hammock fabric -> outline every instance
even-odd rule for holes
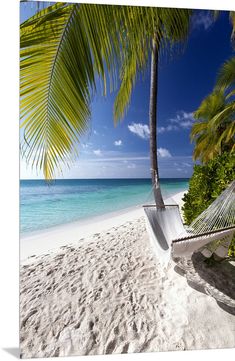
[[[144,206],[144,210],[146,215],[146,224],[153,245],[160,256],[161,262],[168,262],[171,256],[176,257],[186,257],[191,256],[193,252],[200,250],[209,243],[213,241],[220,240],[230,241],[235,231],[235,181],[233,181],[227,189],[203,212],[196,218],[190,226],[184,227],[180,214],[178,205],[165,205],[165,208],[159,208],[155,206]]]

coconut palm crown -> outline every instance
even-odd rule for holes
[[[213,92],[203,100],[197,111],[194,114],[195,119],[200,120],[192,126],[191,137],[192,141],[195,141],[194,159],[199,159],[204,163],[223,153],[223,151],[231,152],[235,152],[235,102],[234,98],[235,94],[235,57],[233,57],[225,62],[219,71],[215,88]]]
[[[41,11],[26,21],[21,26],[21,124],[24,134],[24,140],[22,144],[22,152],[28,162],[37,169],[42,170],[46,179],[52,179],[55,175],[56,168],[61,170],[63,163],[70,164],[73,157],[77,155],[78,144],[82,135],[89,129],[90,107],[92,97],[101,79],[103,94],[118,87],[118,91],[114,106],[114,118],[115,122],[123,118],[130,102],[132,91],[138,75],[144,72],[147,67],[150,53],[152,57],[150,106],[151,152],[152,179],[158,178],[156,143],[156,119],[157,71],[159,52],[165,49],[171,51],[174,44],[186,38],[188,32],[191,10],[121,6],[55,3],[56,4]]]

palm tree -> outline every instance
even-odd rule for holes
[[[160,188],[157,154],[157,93],[158,67],[160,52],[163,49],[172,49],[173,45],[181,43],[187,38],[192,10],[172,9],[167,9],[151,8],[152,14],[146,12],[146,25],[136,43],[135,39],[129,38],[129,44],[132,44],[131,53],[127,58],[130,62],[125,62],[122,70],[121,85],[115,101],[114,110],[114,115],[116,120],[122,118],[126,108],[130,100],[131,92],[135,83],[137,72],[145,69],[149,53],[151,51],[151,66],[150,89],[149,116],[151,174],[155,202],[158,207],[164,207],[164,204]],[[143,48],[143,62],[137,62],[138,56],[138,44],[142,42],[146,38],[148,39]],[[148,18],[150,14],[152,18],[153,27],[148,28]]]
[[[191,140],[195,142],[194,159],[199,159],[204,163],[220,154],[224,151],[233,152],[235,149],[235,103],[234,99],[235,91],[235,56],[223,64],[219,72],[215,88],[212,94],[211,94],[204,99],[198,109],[194,114],[195,119],[200,120],[193,125],[191,133]]]
[[[145,71],[148,63],[149,54],[151,51],[151,74],[150,97],[150,128],[151,132],[150,145],[152,176],[156,204],[162,207],[163,203],[160,190],[157,163],[156,122],[157,74],[160,49],[172,49],[175,42],[179,42],[187,36],[191,10],[119,6],[72,4],[64,4],[58,3],[39,12],[21,25],[21,126],[24,131],[24,141],[22,145],[22,152],[28,162],[38,169],[42,169],[47,180],[54,177],[55,169],[61,169],[61,163],[69,164],[73,157],[77,155],[77,147],[81,135],[86,132],[89,125],[90,109],[90,103],[93,95],[97,88],[97,78],[102,80],[104,95],[109,87],[111,91],[118,85],[118,69],[120,85],[114,106],[114,117],[116,122],[122,118],[129,105],[132,91],[138,74]]]
[[[219,72],[217,80],[216,87],[219,91],[223,91],[226,96],[226,107],[223,113],[218,114],[214,121],[216,125],[217,124],[221,124],[223,121],[223,119],[227,119],[226,125],[221,136],[221,142],[223,142],[231,152],[235,151],[235,103],[234,99],[235,93],[235,57],[233,57],[224,63]],[[234,26],[233,35],[233,40],[235,37],[235,12],[233,12],[234,18],[233,22]]]
[[[217,90],[226,91],[232,88],[234,88],[233,91],[233,95],[235,92],[235,57],[232,57],[223,64],[218,73],[216,85],[215,87]]]
[[[217,155],[221,153],[221,148],[220,150],[219,143],[220,133],[218,129],[214,129],[212,125],[212,119],[220,112],[224,110],[225,106],[225,98],[222,92],[215,92],[210,95],[204,99],[197,110],[194,114],[194,118],[198,120],[198,122],[194,123],[192,127],[191,134],[191,140],[195,142],[195,146],[193,156],[195,160],[200,159],[204,163],[212,159]]]

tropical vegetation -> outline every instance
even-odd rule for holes
[[[219,71],[213,92],[204,99],[194,114],[196,121],[193,126],[191,132],[191,139],[195,142],[195,146],[193,155],[195,160],[199,159],[203,165],[195,165],[193,175],[190,180],[188,193],[184,197],[185,202],[183,209],[185,222],[189,224],[215,200],[220,194],[235,178],[235,80],[235,56],[224,63]],[[230,256],[235,256],[235,236],[231,242],[228,254]]]
[[[207,162],[207,164],[202,165],[195,165],[193,174],[189,182],[189,190],[184,196],[184,204],[183,208],[184,214],[184,220],[188,225],[213,202],[221,193],[235,178],[235,153],[224,152],[224,153]]]
[[[195,119],[199,121],[194,123],[191,133],[191,140],[195,142],[194,155],[193,153],[194,159],[199,159],[204,163],[225,152],[235,152],[235,57],[232,57],[222,66],[218,74],[216,85],[212,93],[204,99],[194,114]]]
[[[224,153],[210,160],[205,164],[195,165],[193,174],[189,182],[189,188],[183,199],[184,201],[183,211],[185,223],[189,224],[213,202],[227,187],[235,178],[235,153],[224,152]],[[235,236],[231,242],[228,254],[230,256],[235,256]]]
[[[190,224],[204,209],[206,209],[213,201],[227,186],[231,181],[235,179],[235,57],[233,56],[222,65],[217,75],[216,83],[212,92],[202,102],[199,107],[194,113],[195,122],[192,127],[191,134],[191,139],[195,144],[193,156],[195,160],[200,160],[202,165],[194,165],[194,172],[189,184],[189,192],[184,196],[185,203],[183,208],[185,221]],[[231,38],[232,45],[234,46],[235,32],[235,13],[230,11],[230,17],[233,27]]]
[[[21,28],[21,126],[24,131],[24,141],[22,145],[22,152],[28,162],[38,169],[42,170],[46,179],[54,178],[56,169],[61,169],[62,163],[70,164],[73,156],[77,155],[77,146],[82,135],[89,128],[90,108],[92,96],[96,91],[100,79],[103,87],[103,94],[118,87],[118,92],[114,106],[114,119],[118,122],[124,115],[130,102],[131,94],[137,78],[147,67],[150,53],[151,55],[150,116],[151,139],[150,137],[152,179],[154,184],[158,179],[156,129],[157,74],[159,53],[164,50],[172,51],[174,45],[187,37],[192,10],[158,8],[58,3],[41,11],[23,23]],[[155,199],[159,204],[163,205],[160,189],[158,185],[155,189]]]
[[[200,160],[202,164],[195,164],[193,174],[189,182],[189,189],[183,198],[184,202],[183,211],[185,223],[189,224],[213,202],[221,193],[235,178],[235,56],[223,63],[218,73],[215,86],[212,92],[202,102],[199,107],[194,113],[195,122],[192,127],[191,134],[191,139],[195,144],[193,155],[194,160]],[[231,41],[233,48],[235,44],[235,12],[231,11],[229,14],[232,26]],[[235,256],[235,237],[233,237],[228,252],[228,256]]]
[[[159,57],[162,51],[173,52],[175,44],[180,44],[187,38],[192,10],[120,6],[57,3],[40,11],[21,25],[21,78],[20,82],[21,94],[21,125],[24,135],[24,139],[21,145],[22,154],[35,169],[42,170],[46,179],[52,179],[57,169],[61,171],[64,164],[69,166],[78,153],[78,145],[82,135],[89,129],[90,105],[94,94],[101,86],[104,96],[109,91],[118,90],[114,106],[114,122],[121,120],[129,106],[132,92],[139,74],[144,74],[151,54],[151,61],[150,108],[149,106],[151,171],[156,205],[164,206],[160,190],[157,160],[157,142],[156,138],[157,120],[157,82]],[[234,151],[234,57],[224,65],[219,74],[217,83],[213,93],[206,98],[195,113],[196,122],[193,127],[191,136],[195,144],[194,158],[199,159],[204,163],[210,162],[225,151],[229,153]],[[231,39],[234,40],[235,16],[231,11],[230,16],[233,27]],[[186,212],[188,202],[186,198],[185,211],[187,220],[193,217]],[[193,213],[195,218],[198,210],[194,207]],[[195,181],[191,180],[191,190]]]

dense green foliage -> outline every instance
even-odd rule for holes
[[[230,153],[225,153],[211,160],[205,165],[195,165],[193,175],[190,180],[189,185],[189,190],[183,199],[185,203],[183,207],[184,217],[185,222],[189,224],[202,212],[208,207],[235,178],[235,153],[229,154]]]
[[[219,71],[215,88],[212,93],[205,98],[201,103],[198,109],[194,113],[194,117],[197,121],[193,125],[191,132],[191,140],[195,142],[195,146],[193,155],[194,159],[198,159],[205,163],[222,153],[225,151],[233,153],[235,150],[235,102],[234,98],[235,92],[235,57],[233,57],[223,64]]]
[[[230,245],[228,252],[228,256],[231,257],[235,257],[235,237],[233,237],[233,238]]]
[[[235,153],[230,154],[225,152],[223,155],[219,156],[210,161],[205,165],[195,165],[193,175],[189,183],[189,190],[183,199],[185,203],[183,207],[184,219],[187,224],[189,224],[202,212],[208,207],[235,178]],[[228,257],[235,257],[235,237],[233,237],[228,252]]]
[[[212,93],[207,96],[201,103],[199,107],[194,113],[194,117],[196,121],[193,125],[190,136],[195,145],[193,155],[194,160],[200,160],[203,165],[195,165],[193,175],[189,183],[189,190],[183,199],[185,203],[183,207],[184,217],[185,222],[189,224],[210,205],[235,178],[235,102],[234,98],[235,94],[235,57],[233,56],[222,65],[218,73],[216,83]],[[235,43],[235,12],[231,12],[230,17],[233,28],[231,38],[231,42],[234,47]],[[235,235],[230,244],[228,256],[235,256]]]

